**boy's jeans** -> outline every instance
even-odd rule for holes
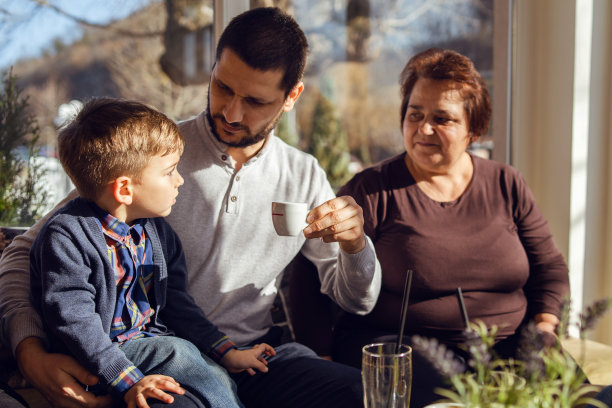
[[[188,390],[212,408],[244,407],[238,399],[235,384],[224,369],[208,357],[201,354],[197,347],[190,342],[181,338],[172,336],[157,336],[131,340],[121,347],[126,355],[145,375],[154,374],[160,374],[172,377],[184,388]]]

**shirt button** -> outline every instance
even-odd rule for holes
[[[237,196],[231,196],[231,200],[232,202],[236,202],[237,200]]]
[[[236,178],[236,181],[240,181],[240,176],[236,176],[235,180]]]
[[[225,154],[221,156],[221,158],[223,161],[227,160],[227,154],[226,156]]]

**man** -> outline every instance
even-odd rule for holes
[[[288,146],[271,134],[282,113],[291,110],[304,88],[302,79],[308,47],[304,34],[292,18],[276,8],[261,8],[248,11],[233,19],[220,38],[210,83],[207,109],[195,118],[179,124],[186,146],[179,168],[186,180],[169,221],[180,237],[185,251],[189,273],[189,291],[210,320],[240,345],[246,346],[264,341],[274,343],[270,310],[284,269],[300,251],[317,266],[322,284],[321,290],[348,312],[367,314],[375,304],[380,288],[380,269],[371,243],[364,234],[361,208],[349,197],[335,197],[323,171],[313,157]],[[3,339],[11,345],[24,375],[49,399],[59,406],[103,406],[106,402],[86,393],[77,383],[92,385],[97,379],[66,356],[46,353],[42,346],[43,333],[39,319],[31,310],[23,284],[29,265],[22,260],[37,229],[38,224],[6,251],[0,267],[0,307]],[[318,358],[312,351],[297,343],[277,346],[277,356],[269,360],[269,372],[264,374],[234,376],[242,402],[248,407],[361,406],[361,384],[358,370]],[[307,202],[311,210],[303,236],[291,238],[277,236],[273,230],[270,213],[272,201]]]

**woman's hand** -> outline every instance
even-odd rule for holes
[[[55,408],[84,408],[103,408],[112,407],[112,401],[110,396],[97,396],[85,390],[79,383],[92,386],[98,383],[98,378],[89,372],[68,355],[48,353],[43,347],[42,340],[36,337],[30,337],[25,339],[17,346],[15,354],[20,371],[29,384],[36,388]]]
[[[168,404],[174,403],[174,397],[163,391],[169,391],[180,395],[184,395],[185,391],[173,378],[168,376],[155,374],[146,376],[140,380],[135,384],[125,393],[124,398],[128,408],[149,408],[147,401],[148,398],[154,398]]]
[[[534,315],[534,320],[536,324],[536,328],[542,333],[543,337],[544,345],[548,347],[551,347],[555,345],[557,341],[556,329],[559,323],[559,319],[554,314],[548,313],[542,313]]]
[[[221,360],[221,364],[230,372],[235,373],[243,371],[247,371],[251,376],[255,374],[254,368],[262,372],[267,372],[268,370],[266,357],[276,355],[274,348],[264,342],[249,349],[244,350],[232,349],[225,354]]]

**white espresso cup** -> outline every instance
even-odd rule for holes
[[[272,217],[273,225],[278,235],[283,236],[296,236],[308,225],[306,222],[306,217],[308,213],[308,208],[307,203],[283,202],[272,202]]]

